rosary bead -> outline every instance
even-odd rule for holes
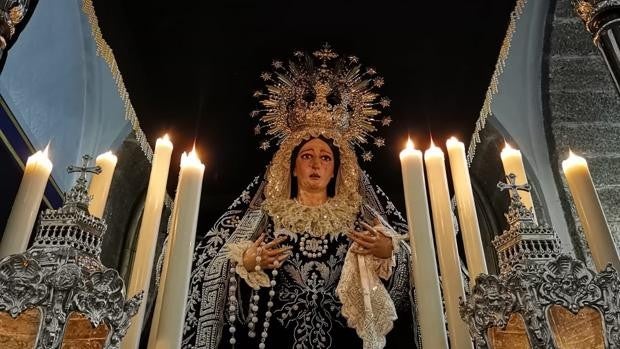
[[[274,303],[271,301],[270,300],[267,304],[267,306],[271,308],[272,306],[273,308]]]
[[[258,310],[258,306],[257,305],[253,305],[252,307],[252,311],[257,312]]]
[[[255,269],[256,272],[261,271],[261,266],[260,265],[256,265],[254,269]]]
[[[266,317],[268,318],[272,316],[272,313],[269,311],[266,312]]]
[[[236,306],[234,305],[230,305],[229,307],[229,311],[231,312],[235,312],[236,310]]]
[[[232,315],[229,317],[229,321],[232,323],[236,321],[236,316]]]
[[[276,285],[276,281],[275,280],[271,280],[270,283],[271,286],[275,286]]]
[[[269,292],[269,296],[274,296],[275,295],[275,291],[274,290],[270,290]]]
[[[272,274],[273,276],[277,276],[278,275],[278,271],[274,269],[273,271],[272,269]]]
[[[236,328],[233,326],[232,325],[229,329],[229,331],[232,335],[233,334],[236,332]]]
[[[260,343],[259,345],[259,349],[265,349],[265,344],[264,343]]]
[[[260,297],[259,295],[254,295],[253,298],[254,301],[259,301]]]
[[[253,316],[251,320],[253,322],[251,323],[256,323],[258,322],[258,318],[255,316]]]
[[[229,343],[233,345],[236,344],[236,339],[234,338],[230,338]]]

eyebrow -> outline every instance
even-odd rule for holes
[[[318,150],[314,148],[307,148],[300,151],[299,154],[302,154],[309,151],[318,151],[321,153],[325,153],[333,156],[333,151],[332,153],[331,149],[318,149]]]

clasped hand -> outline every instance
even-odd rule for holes
[[[379,220],[375,220],[375,226],[373,227],[363,221],[362,224],[366,230],[360,232],[356,231],[351,231],[346,235],[354,242],[352,248],[351,247],[352,252],[362,255],[372,255],[378,258],[386,259],[392,256],[393,248],[392,239],[387,232],[388,228],[380,224]]]
[[[264,243],[265,235],[263,232],[250,248],[247,248],[243,255],[243,264],[247,271],[255,271],[257,266],[261,269],[272,269],[276,268],[285,260],[290,256],[290,251],[293,247],[279,247],[279,244],[285,241],[288,237],[284,236],[276,238],[268,243]]]

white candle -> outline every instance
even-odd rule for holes
[[[178,193],[175,219],[173,233],[169,241],[170,245],[170,253],[166,256],[167,270],[165,284],[161,301],[161,311],[153,348],[161,349],[180,348],[182,338],[187,296],[189,289],[189,283],[194,247],[204,168],[194,150],[189,154],[183,153],[181,161],[181,172],[177,189]]]
[[[422,152],[413,148],[413,143],[409,140],[406,147],[400,154],[407,218],[409,229],[409,235],[412,253],[411,259],[413,275],[413,280],[416,292],[417,317],[420,327],[423,348],[447,349],[448,347],[444,316],[436,260],[434,240],[432,233],[426,189]]]
[[[89,211],[94,217],[102,218],[105,208],[114,172],[117,162],[117,157],[109,151],[100,155],[96,159],[96,165],[101,167],[101,173],[93,176],[89,188],[89,194],[92,198],[89,204]]]
[[[460,317],[459,306],[459,298],[465,299],[463,278],[461,272],[455,232],[452,216],[452,212],[445,167],[444,153],[432,143],[430,148],[424,153],[433,218],[433,223],[437,245],[438,257],[442,279],[442,286],[447,315],[450,345],[451,348],[472,348],[472,344],[466,324]]]
[[[167,134],[163,137],[157,139],[151,168],[149,184],[145,201],[145,205],[138,238],[136,251],[140,251],[136,255],[132,268],[130,280],[127,289],[127,294],[132,295],[144,290],[145,299],[148,297],[156,246],[164,200],[173,146]],[[132,319],[132,323],[122,343],[122,349],[133,349],[138,347],[145,316],[146,300],[141,305],[137,313]]]
[[[620,270],[620,262],[616,248],[599,199],[592,180],[586,160],[570,152],[569,157],[562,162],[562,167],[578,213],[593,259],[598,271],[602,271],[606,266],[610,262],[616,270]]]
[[[455,193],[459,220],[470,278],[470,285],[475,285],[475,279],[478,275],[488,273],[479,227],[478,221],[469,172],[466,157],[465,148],[463,143],[452,137],[446,142],[449,158],[450,166]]]
[[[44,193],[53,166],[48,157],[49,144],[43,152],[39,151],[29,157],[27,161],[22,179],[7,222],[0,246],[0,259],[13,254],[25,252],[34,226]]]
[[[516,174],[516,185],[523,185],[528,183],[521,152],[518,150],[513,148],[506,142],[505,146],[501,153],[501,158],[505,174],[507,176],[511,173]],[[530,192],[523,191],[519,190],[518,192],[522,202],[526,208],[531,209],[535,223],[536,221],[536,216],[532,198]]]
[[[162,263],[160,274],[160,281],[152,317],[150,332],[149,330],[148,348],[154,347],[156,342],[162,305],[164,290],[166,284],[168,268],[168,264],[165,259]],[[173,237],[177,212],[177,206],[179,193],[177,190],[175,197],[171,214],[168,224],[168,238],[165,245],[162,247],[166,250],[162,252],[166,258],[170,255],[172,235]]]

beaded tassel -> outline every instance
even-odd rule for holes
[[[231,276],[229,280],[229,292],[228,296],[229,306],[228,320],[229,326],[229,332],[231,335],[229,342],[234,349],[236,342],[235,334],[236,330],[235,324],[236,320],[237,309],[238,303],[236,297],[237,283],[236,274],[236,266],[234,263],[231,265],[230,272]]]
[[[248,337],[255,338],[256,334],[255,330],[258,319],[257,314],[258,316],[258,306],[260,297],[258,292],[259,288],[258,285],[252,292],[249,312],[248,317],[251,320],[248,324],[249,331],[248,332]],[[255,271],[259,272],[261,269],[260,263],[262,259],[261,258],[262,246],[257,248],[256,257],[255,261],[256,261]]]
[[[265,343],[268,336],[268,331],[270,324],[270,320],[272,316],[271,308],[273,307],[273,297],[275,296],[275,292],[276,278],[278,274],[277,268],[279,267],[279,262],[275,260],[274,264],[274,268],[271,273],[273,277],[270,283],[269,300],[267,304],[267,310],[265,314],[265,320],[263,324],[263,330],[261,336],[260,342],[258,348],[261,349],[265,349],[266,346]]]

